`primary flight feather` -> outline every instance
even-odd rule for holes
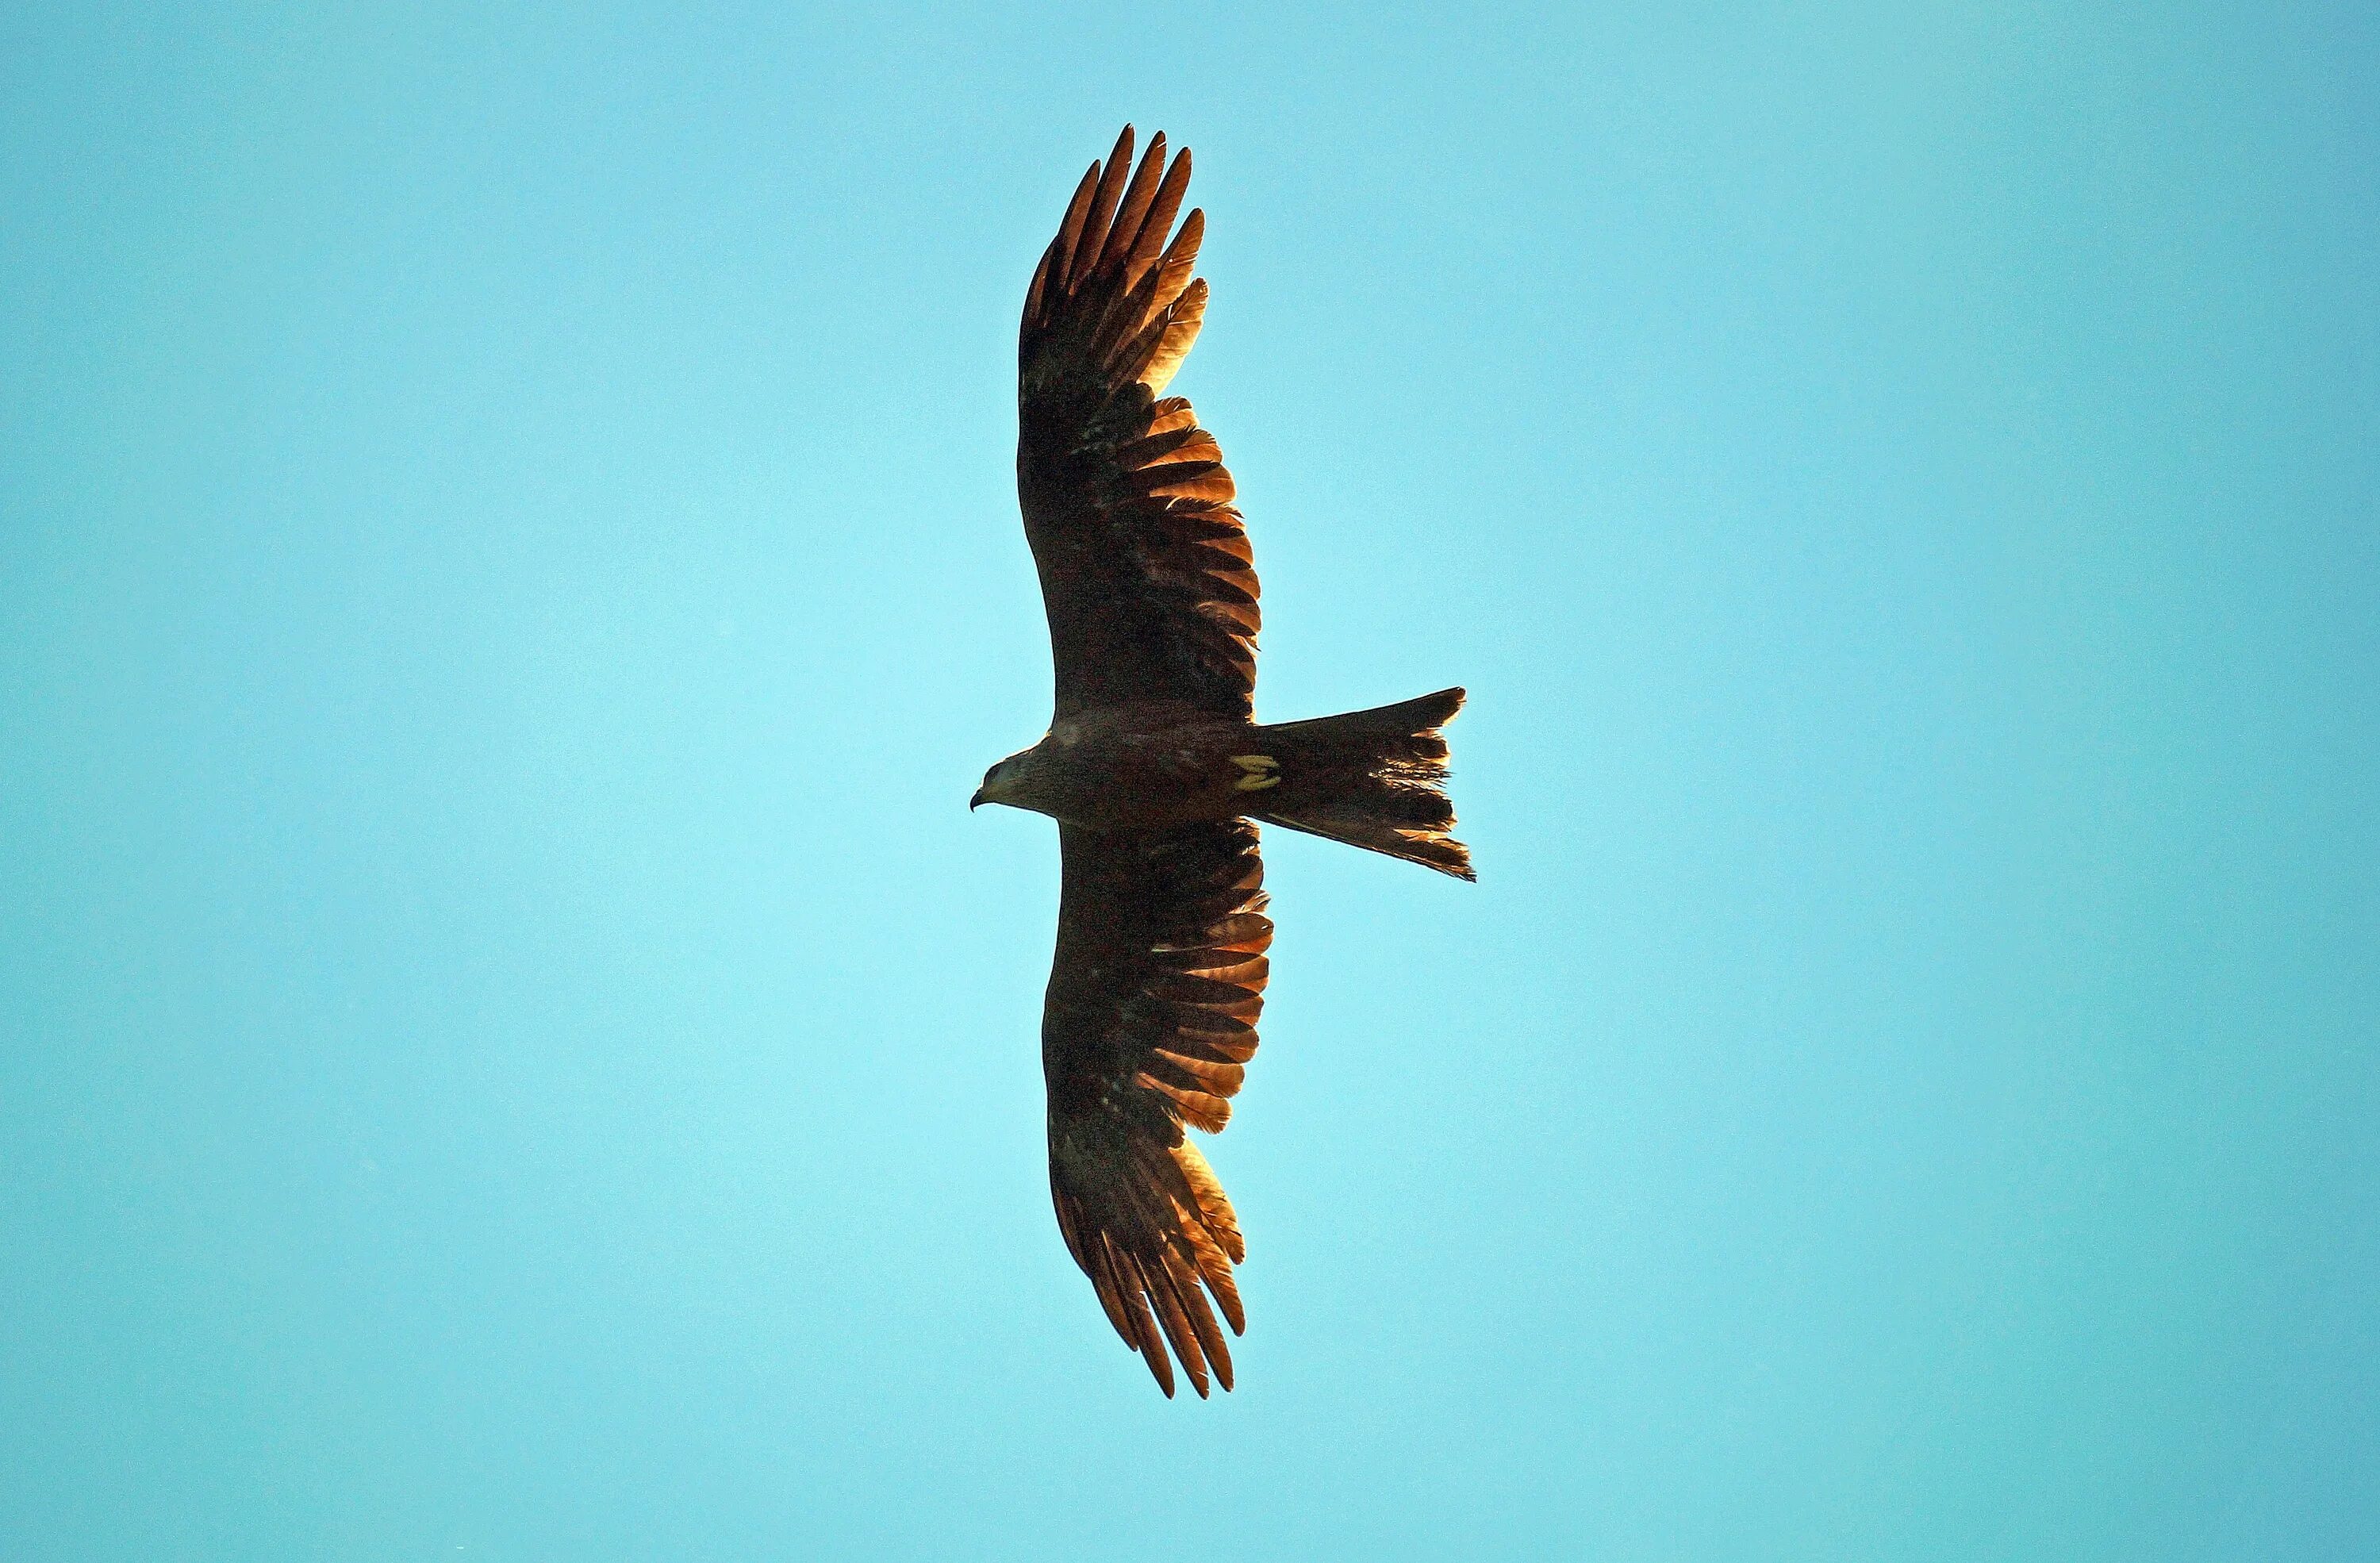
[[[1452,838],[1441,728],[1463,703],[1460,687],[1375,709],[1276,726],[1252,721],[1258,586],[1233,484],[1216,442],[1184,399],[1160,395],[1197,336],[1208,291],[1192,273],[1205,223],[1196,209],[1175,225],[1191,169],[1187,150],[1169,160],[1160,133],[1135,168],[1130,126],[1107,161],[1087,170],[1028,286],[1019,346],[1018,494],[1050,626],[1055,680],[1054,718],[1041,742],[992,766],[974,798],[1042,812],[1059,820],[1063,878],[1059,928],[1042,1027],[1051,1187],[1062,1233],[1115,1328],[1171,1397],[1176,1357],[1200,1396],[1233,1378],[1223,1323],[1240,1334],[1245,1321],[1232,1270],[1245,1252],[1232,1207],[1184,1127],[1220,1131],[1256,1047],[1270,937],[1256,820],[1309,831],[1472,878],[1468,850]]]

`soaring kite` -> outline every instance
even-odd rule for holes
[[[1256,820],[1324,836],[1472,879],[1467,848],[1451,838],[1442,727],[1463,703],[1460,687],[1377,709],[1284,725],[1252,721],[1258,588],[1232,479],[1185,399],[1160,395],[1197,336],[1208,288],[1191,275],[1204,224],[1196,209],[1173,231],[1192,165],[1186,150],[1167,163],[1161,133],[1126,180],[1135,138],[1127,126],[1106,164],[1091,164],[1029,285],[1020,339],[1018,480],[1023,518],[1045,599],[1056,670],[1054,718],[1039,743],[992,766],[973,799],[1046,813],[1060,821],[1063,896],[1042,1028],[1051,1187],[1062,1233],[1115,1328],[1172,1396],[1171,1346],[1201,1397],[1233,1375],[1217,1310],[1236,1334],[1245,1327],[1232,1267],[1245,1253],[1232,1205],[1184,1127],[1220,1132],[1254,1050],[1270,939]]]

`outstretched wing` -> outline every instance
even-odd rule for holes
[[[1157,833],[1099,833],[1062,826],[1063,884],[1058,939],[1043,1023],[1051,1185],[1059,1221],[1070,1252],[1092,1282],[1114,1328],[1144,1359],[1169,1398],[1174,1387],[1168,1341],[1202,1398],[1208,1394],[1208,1370],[1229,1390],[1232,1368],[1215,1307],[1237,1334],[1245,1323],[1232,1268],[1245,1254],[1230,1202],[1184,1126],[1220,1131],[1255,1048],[1270,935],[1256,827],[1237,820]]]
[[[1240,720],[1251,715],[1258,587],[1233,488],[1216,444],[1184,399],[1159,396],[1197,336],[1208,290],[1191,275],[1204,224],[1195,209],[1167,243],[1191,170],[1186,150],[1166,165],[1164,136],[1157,135],[1127,184],[1134,133],[1127,126],[1107,164],[1091,164],[1031,283],[1019,339],[1020,503],[1042,586],[1052,640],[1058,719],[1087,709],[1160,699]]]

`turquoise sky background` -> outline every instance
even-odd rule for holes
[[[10,8],[0,39],[0,1551],[18,1560],[995,1558],[2360,1559],[2380,1555],[2380,783],[2379,18],[2369,6],[1877,6],[1441,8]],[[1196,148],[1214,308],[1182,380],[1237,473],[1267,591],[1261,715],[1281,721],[1467,684],[1455,780],[1477,887],[1302,837],[1268,844],[1280,933],[1264,1049],[1214,1157],[1251,1235],[1238,1393],[1167,1403],[1110,1332],[1049,1211],[1036,1036],[1058,888],[1052,829],[965,799],[1047,720],[1048,649],[1012,488],[1014,329],[1024,285],[1081,169],[1128,119]]]

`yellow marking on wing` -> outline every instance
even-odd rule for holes
[[[1272,757],[1260,755],[1229,757],[1245,772],[1234,782],[1235,790],[1242,791],[1260,790],[1277,785],[1281,780],[1278,763]]]

